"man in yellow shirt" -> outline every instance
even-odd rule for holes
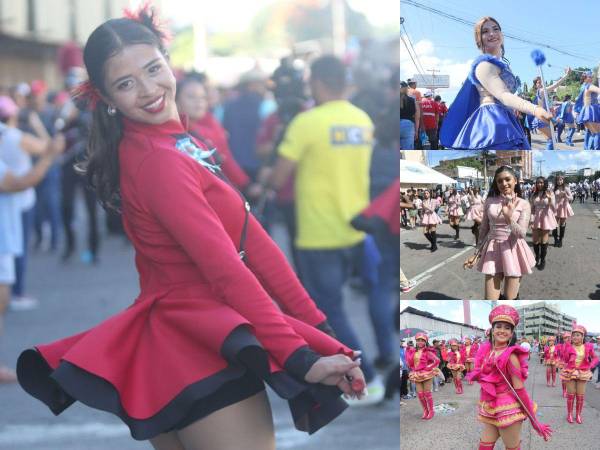
[[[346,83],[346,70],[342,62],[334,56],[322,56],[311,65],[310,89],[316,102],[315,107],[296,116],[289,126],[278,150],[279,156],[271,178],[271,187],[276,190],[281,188],[292,172],[296,170],[295,190],[297,234],[295,243],[303,283],[310,295],[324,312],[338,339],[353,349],[361,349],[358,338],[347,318],[342,306],[343,299],[342,288],[348,279],[352,268],[362,257],[362,249],[365,235],[351,227],[350,220],[369,204],[369,171],[372,146],[373,125],[368,115],[345,99]],[[362,364],[372,402],[378,401],[383,394],[383,388],[379,389],[381,383],[372,366],[363,353]]]

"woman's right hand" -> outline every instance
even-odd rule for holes
[[[534,112],[534,116],[540,120],[548,124],[553,117],[552,113],[551,113],[540,107],[537,107]]]
[[[344,355],[338,354],[319,358],[305,375],[305,381],[311,383],[319,383],[327,385],[337,386],[345,394],[354,397],[362,398],[366,384],[363,373],[360,368],[360,359],[353,360]]]

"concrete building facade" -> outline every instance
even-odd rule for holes
[[[521,319],[517,327],[517,333],[518,337],[524,336],[538,338],[545,336],[556,335],[567,331],[571,331],[576,318],[561,312],[558,306],[544,301],[528,305],[516,307]]]

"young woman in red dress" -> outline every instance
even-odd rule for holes
[[[233,449],[266,450],[275,448],[273,423],[264,383],[288,401],[296,427],[311,434],[331,421],[348,406],[340,396],[362,397],[365,381],[355,352],[330,336],[325,315],[315,307],[281,252],[251,214],[244,198],[223,178],[208,149],[190,135],[180,121],[175,102],[175,79],[167,61],[163,37],[152,12],[146,7],[128,17],[106,21],[90,35],[83,53],[89,81],[81,90],[95,107],[85,172],[103,205],[120,210],[125,230],[134,247],[141,292],[130,307],[87,331],[22,352],[16,370],[22,387],[58,414],[76,401],[118,415],[129,428],[134,439],[148,439],[157,450]]]

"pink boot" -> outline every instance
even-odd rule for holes
[[[572,412],[573,414],[573,406],[575,398],[575,394],[572,394],[568,393],[567,396],[567,414],[568,412],[567,418],[567,422],[573,424],[571,423],[574,423]]]
[[[458,385],[459,394],[463,394],[463,388],[462,379],[459,378],[457,381]]]
[[[480,441],[479,446],[479,450],[493,450],[495,445],[495,442],[486,442]]]
[[[427,403],[426,401],[425,392],[418,392],[417,394],[423,410],[423,414],[421,418],[422,419],[426,419],[428,415]]]
[[[429,412],[427,418],[426,416],[426,420],[429,420],[433,418],[435,413],[434,412],[434,405],[431,391],[427,391],[425,392],[424,392],[428,410]]]
[[[584,395],[582,394],[577,394],[576,397],[576,421],[579,425],[583,423],[581,415],[584,403]]]

